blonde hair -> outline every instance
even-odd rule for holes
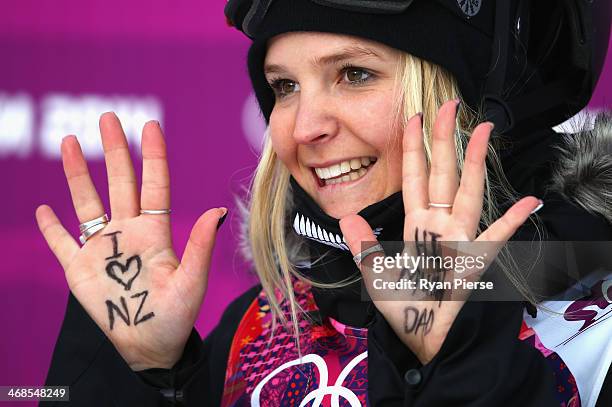
[[[290,231],[289,212],[291,208],[290,174],[272,148],[270,137],[266,137],[262,154],[253,178],[248,197],[247,245],[261,284],[267,296],[272,314],[272,333],[278,321],[294,332],[299,351],[299,334],[298,323],[303,311],[296,300],[292,282],[292,276],[314,286],[331,288],[344,286],[359,279],[360,275],[353,279],[331,284],[325,284],[308,279],[297,270],[296,263],[300,258],[300,247]],[[423,112],[424,142],[427,161],[431,162],[431,137],[434,122],[440,107],[445,101],[460,97],[458,85],[451,74],[437,65],[402,52],[398,60],[396,78],[396,106],[394,126],[404,126],[409,118],[418,112]],[[505,179],[499,157],[490,142],[487,163],[484,204],[480,223],[487,227],[501,215],[495,204],[496,199],[516,201],[516,194]],[[456,126],[456,146],[459,170],[463,167],[465,150],[472,131],[481,118],[479,114],[471,110],[464,104],[458,114]],[[529,292],[519,274],[506,272],[522,293],[531,299]],[[280,303],[287,301],[289,308],[289,319],[282,310]],[[512,259],[506,256],[505,263],[512,263]],[[501,253],[498,257],[503,258],[505,254]]]

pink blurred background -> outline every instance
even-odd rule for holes
[[[77,235],[78,222],[72,208],[59,157],[59,143],[65,134],[76,134],[84,145],[96,186],[107,203],[106,178],[97,125],[99,114],[108,110],[115,110],[123,122],[133,149],[136,167],[141,165],[137,157],[140,130],[147,119],[161,120],[167,138],[172,179],[174,243],[181,254],[193,223],[202,212],[213,206],[229,206],[230,212],[216,246],[207,296],[196,326],[203,337],[214,326],[226,304],[256,282],[238,252],[239,220],[235,204],[254,169],[264,128],[251,95],[245,60],[248,42],[241,34],[227,26],[223,14],[225,0],[131,1],[22,0],[4,4],[0,19],[0,171],[2,178],[0,244],[3,267],[0,276],[0,327],[0,385],[42,385],[64,314],[68,290],[62,270],[39,233],[34,220],[34,210],[41,202],[50,204],[70,231]],[[612,59],[609,54],[604,74],[590,104],[590,108],[610,107],[612,83]]]

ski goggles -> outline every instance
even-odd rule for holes
[[[224,11],[226,16],[230,23],[240,29],[249,37],[253,38],[274,0],[228,0]],[[412,4],[413,0],[309,0],[315,3],[324,6],[347,10],[355,12],[375,14],[399,14],[404,12]],[[292,1],[290,0],[278,0],[281,1]],[[241,16],[244,16],[240,22]]]

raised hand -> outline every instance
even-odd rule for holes
[[[198,314],[206,291],[210,262],[218,225],[227,212],[225,208],[210,209],[199,218],[193,227],[181,261],[177,258],[171,242],[170,214],[140,214],[141,210],[161,210],[170,208],[170,185],[165,143],[159,123],[152,121],[145,125],[142,135],[142,156],[143,160],[142,183],[140,195],[129,152],[127,141],[118,119],[114,113],[104,113],[99,120],[108,178],[111,215],[110,223],[89,238],[82,247],[69,234],[48,205],[37,207],[36,218],[40,229],[49,246],[63,267],[69,288],[86,311],[112,342],[118,351],[133,370],[172,367],[180,357]],[[90,177],[86,162],[76,137],[68,136],[63,139],[61,148],[64,170],[78,219],[83,223],[102,216],[105,210]]]
[[[461,180],[458,172],[456,151],[454,139],[455,121],[458,101],[448,101],[441,107],[434,125],[433,133],[431,165],[428,170],[424,150],[421,114],[410,119],[405,128],[403,142],[402,190],[405,210],[404,231],[404,241],[422,245],[434,245],[438,242],[484,242],[495,253],[489,253],[488,264],[492,262],[499,249],[542,203],[536,197],[526,197],[518,201],[500,218],[481,234],[477,235],[484,199],[485,163],[489,137],[493,127],[491,123],[483,123],[475,128],[468,145]],[[441,301],[423,300],[424,295],[416,295],[403,301],[380,300],[382,294],[373,292],[372,269],[362,264],[361,269],[368,290],[375,304],[398,336],[419,358],[422,363],[427,363],[437,354],[452,324],[464,303],[465,297],[453,301],[447,300]],[[367,222],[358,215],[350,215],[340,220],[340,227],[354,256],[377,241]],[[484,270],[469,276],[473,280],[477,280]],[[373,253],[373,257],[380,257],[383,253]],[[409,252],[416,255],[416,247]]]

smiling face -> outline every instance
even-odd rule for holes
[[[401,173],[402,143],[395,122],[395,78],[400,52],[382,44],[355,37],[326,33],[296,32],[279,35],[270,40],[264,66],[265,75],[277,98],[270,119],[270,135],[274,151],[300,185],[328,215],[338,218],[355,213],[401,189]]]

